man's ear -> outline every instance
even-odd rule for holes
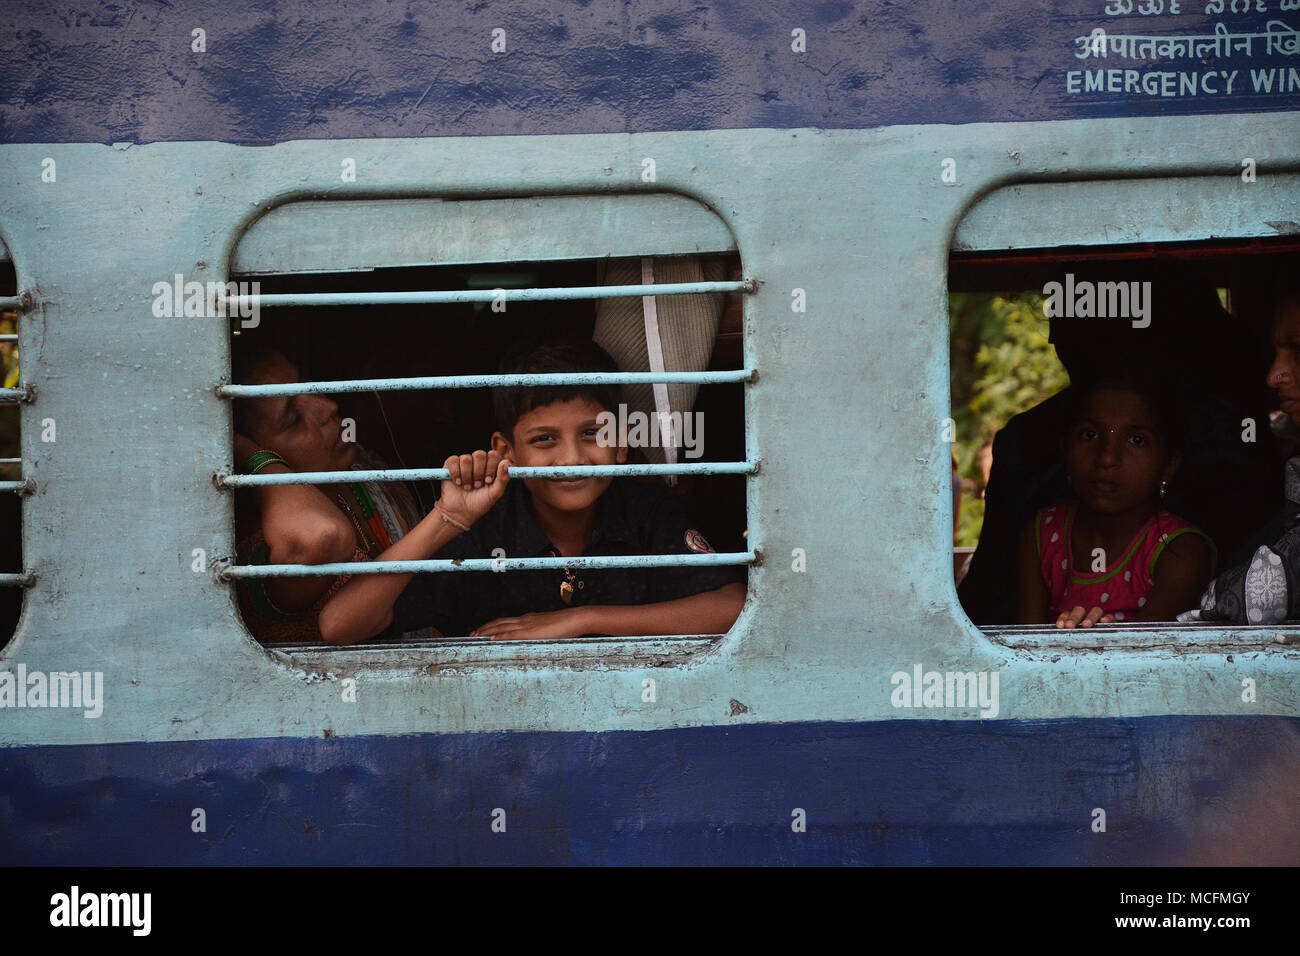
[[[503,456],[513,459],[513,448],[509,439],[502,433],[498,431],[493,433],[491,440],[491,444],[492,450],[497,452]]]

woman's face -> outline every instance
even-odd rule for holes
[[[295,472],[332,471],[350,468],[358,452],[355,443],[343,441],[338,406],[325,395],[299,395],[250,399],[250,437],[260,448],[277,452]],[[249,384],[274,384],[295,383],[301,380],[298,369],[281,355],[275,354],[257,366]]]
[[[1279,406],[1293,421],[1300,422],[1300,298],[1292,298],[1283,302],[1276,311],[1273,324],[1273,340],[1275,356],[1266,378],[1267,385],[1278,392]]]

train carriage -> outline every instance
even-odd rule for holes
[[[1272,799],[1300,777],[1295,626],[1129,625],[1086,631],[973,625],[953,582],[948,292],[1093,257],[1294,264],[1300,242],[1300,14],[1283,0],[1244,5],[1074,0],[1049,10],[1023,0],[909,4],[573,3],[275,3],[226,10],[183,0],[162,9],[136,2],[14,7],[0,49],[0,234],[13,272],[0,305],[14,313],[22,379],[2,394],[21,416],[21,473],[1,487],[21,509],[21,564],[0,571],[22,608],[0,656],[15,693],[0,702],[0,858],[6,864],[626,863],[1109,864],[1295,860]],[[729,633],[508,643],[464,638],[367,644],[259,644],[239,615],[234,580],[285,572],[236,563],[235,492],[231,406],[260,394],[441,394],[492,383],[490,372],[349,376],[391,309],[439,343],[473,322],[491,338],[492,303],[502,301],[512,331],[601,301],[732,295],[741,312],[726,360],[615,375],[621,383],[683,383],[724,397],[706,456],[622,469],[728,488],[717,554],[637,558],[644,564],[728,563],[747,570],[747,604]],[[295,386],[250,387],[232,377],[232,347],[279,321],[305,337],[332,321],[336,375]],[[429,561],[422,574],[528,574],[556,563],[508,556],[465,568]],[[662,281],[653,265],[691,260],[728,266],[718,280]],[[611,261],[650,263],[641,284],[601,284],[599,269]],[[438,478],[433,455],[375,479]],[[204,290],[201,314],[187,314],[192,281]]]

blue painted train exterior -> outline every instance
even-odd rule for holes
[[[976,630],[960,609],[951,580],[946,272],[950,251],[1266,237],[1300,233],[1300,52],[1291,52],[1300,14],[1267,0],[1264,11],[1207,13],[1210,4],[1070,0],[1049,13],[1030,0],[947,3],[666,3],[267,3],[232,9],[183,1],[6,7],[12,26],[0,40],[0,232],[28,301],[20,320],[24,473],[35,485],[23,504],[24,568],[35,576],[0,669],[103,673],[103,715],[53,708],[0,708],[0,863],[1090,863],[1281,862],[1267,798],[1300,778],[1300,654],[1268,628],[1132,628],[1096,635]],[[557,258],[735,250],[759,289],[745,301],[746,448],[762,468],[748,480],[749,542],[759,555],[742,618],[723,639],[573,642],[557,645],[265,650],[246,634],[226,583],[191,569],[193,549],[233,554],[232,504],[211,478],[231,467],[227,322],[155,316],[152,286],[176,274],[221,281],[278,255],[313,255],[325,204],[349,204],[350,254],[366,260],[405,204],[437,202],[449,223],[485,202],[520,228],[469,237],[522,258],[548,244]],[[895,675],[926,671],[998,674],[998,708],[932,706],[896,695]],[[1196,36],[1207,52],[1144,58],[1125,36]],[[591,226],[583,214],[595,206],[643,209],[644,231]],[[1085,42],[1098,27],[1107,32],[1104,60]],[[1240,181],[1244,158],[1258,163],[1258,182]],[[790,310],[793,289],[805,290],[807,313]]]
[[[1280,842],[1267,791],[1294,783],[1295,722],[1276,718],[1162,718],[1145,719],[761,724],[645,732],[473,734],[224,740],[38,748],[6,754],[3,796],[6,863],[135,865],[624,864],[1106,865],[1279,864],[1291,860],[1294,848]],[[195,806],[209,809],[207,833],[189,833]],[[1091,831],[1093,806],[1109,807],[1106,834]],[[807,831],[792,832],[792,807],[806,811]],[[495,810],[504,810],[507,830],[498,834],[489,825]],[[1276,766],[1277,756],[1290,753],[1290,768]]]

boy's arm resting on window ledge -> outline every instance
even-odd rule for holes
[[[336,645],[351,645],[380,634],[392,624],[394,604],[414,575],[408,574],[355,574],[322,608],[319,618],[319,628],[324,641]],[[378,561],[426,560],[461,533],[458,528],[443,520],[436,506],[414,529],[378,556]]]
[[[508,479],[508,461],[495,453],[476,452],[473,456],[451,456],[443,466],[452,471],[452,478],[443,482],[439,499],[432,510],[406,535],[379,555],[377,561],[426,560],[439,551],[489,510],[503,495]],[[404,574],[356,574],[322,608],[319,618],[319,628],[325,642],[337,645],[351,645],[380,634],[393,623],[393,606],[414,575]],[[463,473],[464,487],[457,485]]]
[[[673,600],[641,605],[592,605],[494,620],[476,629],[472,636],[489,637],[494,640],[560,640],[594,634],[613,636],[725,633],[731,628],[745,603],[746,585],[733,582],[713,590]]]

